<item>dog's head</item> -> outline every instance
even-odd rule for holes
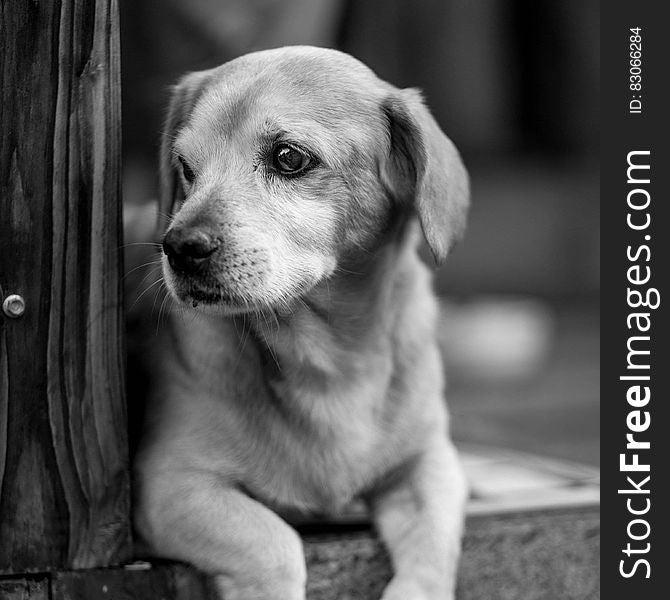
[[[429,246],[437,262],[441,262],[463,230],[468,199],[468,178],[457,152],[428,111],[416,89],[400,90],[382,81],[356,59],[333,50],[304,47],[291,47],[248,54],[213,70],[189,74],[176,85],[172,95],[161,152],[161,214],[175,213],[164,235],[164,272],[169,291],[181,302],[206,305],[230,313],[277,307],[292,301],[329,276],[351,257],[376,251],[395,219],[417,214]]]

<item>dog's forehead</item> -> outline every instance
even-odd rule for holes
[[[192,119],[194,125],[209,128],[231,128],[251,119],[296,121],[302,118],[337,129],[338,124],[349,127],[358,123],[362,125],[380,117],[380,103],[387,92],[386,85],[371,70],[353,58],[337,51],[312,48],[288,48],[250,54],[230,62],[213,72],[194,109]]]

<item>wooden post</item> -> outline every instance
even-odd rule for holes
[[[120,76],[117,0],[1,0],[0,9],[0,302],[13,293],[25,300],[25,313],[16,319],[0,313],[0,574],[105,566],[126,560],[130,557],[129,486],[126,413],[124,403],[120,269]]]

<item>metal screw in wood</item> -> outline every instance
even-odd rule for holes
[[[3,302],[2,307],[4,313],[7,317],[14,318],[19,318],[24,314],[26,305],[23,297],[17,294],[8,295]]]

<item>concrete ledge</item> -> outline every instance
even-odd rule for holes
[[[468,520],[459,577],[457,600],[598,600],[600,571],[599,561],[600,545],[599,510],[597,506],[575,508],[470,516]],[[369,531],[333,534],[305,535],[305,547],[309,570],[308,600],[377,600],[392,571],[385,551]]]

